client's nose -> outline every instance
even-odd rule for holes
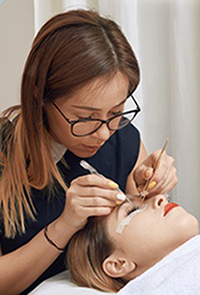
[[[164,195],[157,195],[151,198],[152,200],[152,205],[155,209],[160,207],[164,205],[167,201],[167,197]]]

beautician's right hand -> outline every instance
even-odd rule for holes
[[[124,201],[126,195],[119,195],[119,192],[115,190],[118,185],[114,182],[104,177],[102,179],[99,175],[89,174],[84,176],[79,177],[73,180],[66,194],[66,201],[65,208],[62,214],[62,216],[67,224],[79,230],[86,224],[88,217],[93,216],[97,216],[106,215],[110,214],[113,208],[120,202]]]

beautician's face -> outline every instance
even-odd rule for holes
[[[77,120],[81,118],[94,118],[106,120],[120,112],[123,112],[124,102],[127,96],[129,83],[128,78],[118,72],[109,82],[105,77],[96,79],[93,83],[84,87],[76,94],[66,101],[63,98],[55,100],[57,105],[69,120]],[[47,114],[50,132],[54,139],[65,146],[76,155],[84,158],[93,156],[98,150],[109,138],[114,132],[109,130],[104,123],[101,128],[91,135],[83,137],[75,137],[70,130],[70,126],[53,105],[50,102],[45,108]]]
[[[198,223],[196,219],[179,206],[172,209],[164,216],[164,206],[168,203],[164,195],[159,195],[149,199],[143,203],[147,205],[145,210],[135,215],[130,221],[129,225],[125,226],[121,234],[116,233],[116,229],[123,219],[127,217],[132,208],[132,207],[127,201],[118,207],[116,207],[107,219],[107,223],[108,233],[116,246],[116,248],[126,255],[127,258],[136,263],[138,269],[142,272],[154,264],[173,250],[198,233]],[[134,201],[135,205],[141,206],[140,202]]]

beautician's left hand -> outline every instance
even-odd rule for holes
[[[138,191],[140,192],[143,188],[147,180],[151,179],[149,186],[147,190],[150,194],[146,196],[148,197],[146,198],[154,196],[156,194],[164,194],[173,189],[177,183],[178,179],[176,174],[177,170],[174,166],[174,159],[166,154],[166,152],[163,153],[161,157],[160,161],[154,173],[153,172],[153,168],[158,158],[161,151],[162,150],[158,150],[154,152],[141,163],[135,170],[134,174],[134,178]]]

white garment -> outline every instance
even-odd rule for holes
[[[28,294],[33,295],[107,295],[105,294],[113,295],[117,293],[109,293],[101,292],[91,288],[79,287],[70,281],[69,271],[65,271],[43,282],[30,293]]]
[[[116,294],[121,295],[196,295],[200,294],[200,234],[187,242],[175,250],[147,271],[135,279],[131,281]],[[30,293],[32,295],[42,295],[46,294],[51,295],[92,295],[103,295],[107,294],[111,295],[116,293],[103,293],[93,289],[80,287],[77,286],[70,281],[68,271],[65,271],[41,283],[35,290]]]
[[[63,145],[58,143],[53,140],[51,140],[51,147],[52,153],[54,160],[55,164],[57,164],[61,159],[67,150],[67,148]]]
[[[123,288],[118,292],[118,295],[196,295],[200,294],[200,234],[187,242],[172,252],[167,256],[151,268],[141,275],[135,279],[131,281]]]

